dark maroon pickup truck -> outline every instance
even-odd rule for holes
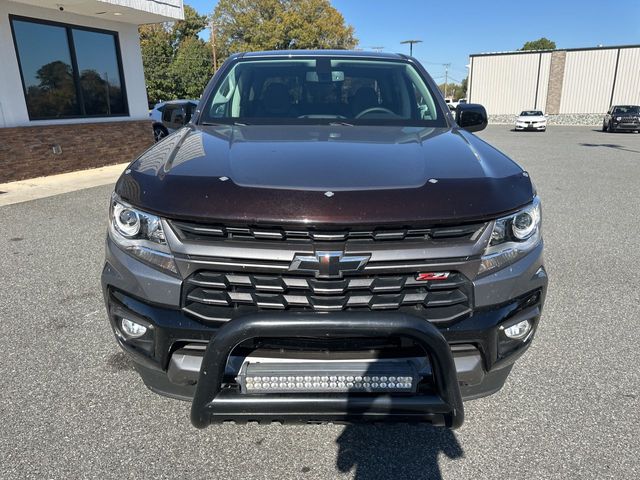
[[[452,115],[430,76],[415,59],[403,55],[339,51],[277,51],[232,55],[211,80],[190,122],[152,147],[128,167],[117,183],[112,199],[102,284],[111,325],[120,347],[130,356],[146,385],[155,392],[192,402],[191,419],[197,428],[220,421],[425,421],[457,428],[464,420],[463,400],[489,395],[502,387],[516,359],[529,348],[538,325],[548,284],[543,264],[540,203],[528,173],[506,156],[470,133],[485,128],[488,116],[481,105],[461,104]]]

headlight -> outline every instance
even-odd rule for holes
[[[109,233],[112,240],[127,253],[150,265],[177,275],[178,273],[173,257],[166,241],[160,217],[137,209],[121,201],[115,193],[112,197],[110,212]]]
[[[539,198],[536,196],[530,205],[510,216],[499,218],[495,222],[490,241],[482,258],[479,271],[480,275],[502,268],[514,262],[534,249],[541,240],[541,210]]]
[[[617,122],[621,121],[622,117],[616,117],[616,121],[619,121]]]
[[[126,206],[116,201],[113,206],[113,223],[115,228],[126,238],[133,238],[140,232],[141,226],[141,215],[134,209]]]
[[[536,196],[536,201],[530,206],[514,215],[511,221],[511,229],[515,238],[522,241],[527,239],[533,235],[539,227],[540,223],[540,203]],[[506,219],[500,219],[500,221],[504,221]]]

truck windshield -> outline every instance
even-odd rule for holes
[[[237,62],[218,83],[204,103],[199,123],[294,124],[405,125],[445,127],[447,123],[430,89],[416,69],[411,64],[401,61],[369,60],[321,57],[321,58],[242,60]]]

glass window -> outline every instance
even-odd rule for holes
[[[126,110],[122,88],[114,35],[83,30],[73,29],[73,35],[80,82],[86,115],[100,115],[125,114]]]
[[[171,119],[172,113],[175,108],[174,106],[170,105],[166,105],[163,107],[162,114],[162,120],[165,122],[169,122]]]
[[[399,60],[373,60],[323,57],[315,59],[311,58],[272,60],[239,60],[229,71],[203,104],[203,122],[221,122],[297,124],[328,123],[347,120],[355,124],[446,126],[446,121],[435,101],[431,89],[416,69],[407,62]]]
[[[613,114],[636,114],[640,113],[640,107],[638,106],[616,106],[614,110]]]
[[[66,29],[62,27],[15,20],[13,24],[15,38],[19,53],[28,110],[30,118],[56,118],[81,115],[75,85],[71,58]]]
[[[24,86],[26,102],[30,120],[80,117],[122,115],[128,114],[125,91],[121,69],[116,34],[112,32],[98,31],[54,23],[46,23],[20,17],[12,17],[11,22]]]

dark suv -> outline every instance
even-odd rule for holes
[[[120,347],[129,355],[147,386],[157,393],[192,401],[192,422],[199,428],[218,421],[335,421],[382,420],[425,421],[457,428],[463,422],[463,401],[491,394],[501,389],[515,361],[529,348],[538,325],[548,282],[543,264],[540,203],[528,174],[506,156],[470,133],[486,127],[487,115],[481,105],[459,104],[455,121],[431,77],[415,59],[401,55],[337,51],[283,51],[232,55],[210,82],[190,123],[144,153],[120,176],[113,194],[102,283],[110,322]]]
[[[640,131],[640,106],[632,105],[617,105],[611,107],[605,116],[603,122],[602,131],[616,132],[621,131]]]

